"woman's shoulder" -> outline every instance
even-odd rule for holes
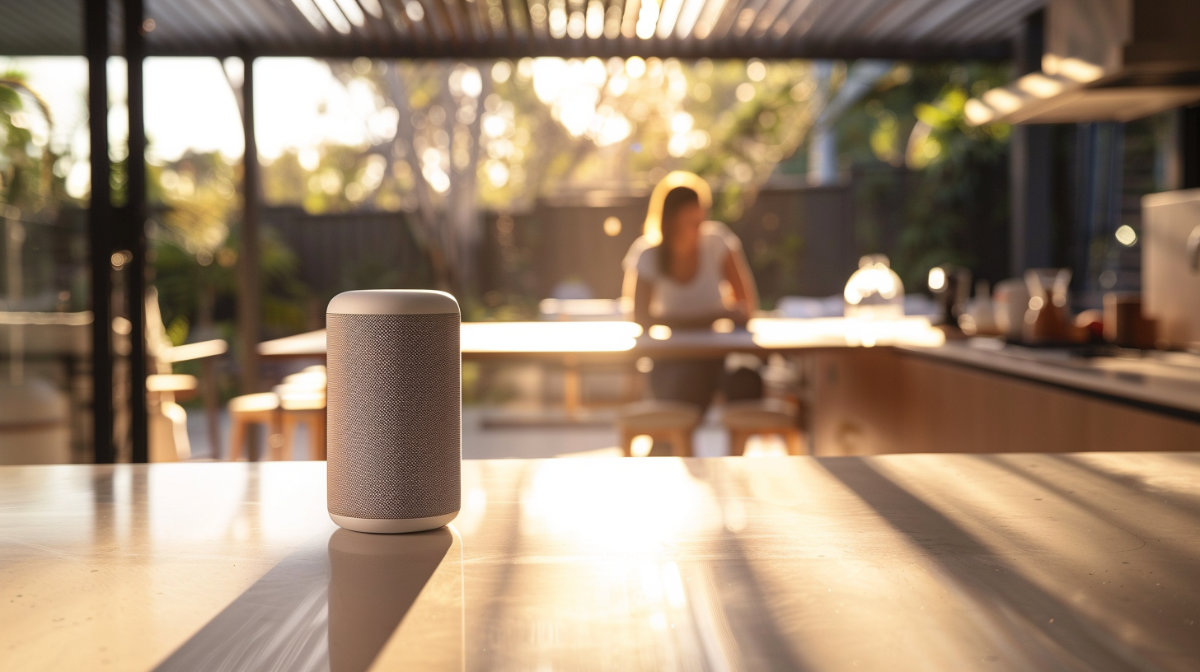
[[[630,246],[626,256],[629,257],[634,257],[639,256],[648,251],[657,247],[657,245],[650,242],[650,240],[643,235],[635,239]]]
[[[733,249],[740,248],[740,241],[728,226],[722,222],[713,220],[709,220],[702,223],[700,232],[702,237],[716,243],[722,243],[726,248]]]
[[[647,269],[639,267],[645,266],[645,262],[641,261],[643,257],[648,257],[648,252],[658,246],[653,244],[644,236],[639,236],[631,245],[623,261],[623,266],[627,269],[634,267],[643,272]]]

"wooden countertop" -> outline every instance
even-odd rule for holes
[[[234,463],[0,468],[0,646],[6,669],[360,669],[373,661],[385,669],[844,669],[1195,670],[1200,660],[1200,453],[1055,455],[905,455],[859,458],[586,459],[465,462],[463,511],[450,528],[422,535],[377,536],[338,531],[325,514],[324,463]]]
[[[1005,345],[992,339],[973,339],[969,341],[950,341],[941,346],[932,348],[901,345],[902,350],[940,360],[1083,392],[1117,401],[1126,402],[1200,422],[1200,356],[1188,353],[1148,352],[1141,356],[1114,356],[1088,357],[1072,356],[1068,350]]]

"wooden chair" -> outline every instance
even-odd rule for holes
[[[187,429],[187,413],[179,403],[201,392],[206,412],[208,428],[214,458],[220,454],[214,360],[227,351],[227,342],[217,339],[171,346],[161,314],[157,290],[150,286],[145,295],[145,336],[148,360],[146,385],[147,395],[149,457],[152,462],[188,459],[192,455]],[[172,366],[180,362],[200,360],[202,372],[201,377],[173,373]],[[127,409],[117,409],[117,426],[127,425],[131,420]]]
[[[286,457],[291,458],[296,430],[301,425],[306,425],[310,460],[322,460],[326,458],[326,393],[323,376],[318,387],[313,385],[311,381],[293,380],[277,386],[275,392],[279,399],[282,416],[282,447]]]
[[[187,432],[187,415],[183,407],[176,402],[185,400],[194,394],[198,386],[197,377],[185,374],[153,373],[148,375],[146,380],[148,419],[149,459],[153,462],[176,461],[190,457],[190,442]]]
[[[256,424],[261,424],[267,427],[269,453],[272,459],[280,459],[282,454],[280,399],[274,392],[241,395],[231,399],[228,405],[231,423],[231,430],[229,460],[240,460],[246,452],[246,438],[249,427]]]
[[[279,399],[282,416],[282,438],[284,455],[289,459],[293,455],[294,443],[297,428],[303,424],[307,429],[309,459],[322,460],[326,458],[326,395],[327,377],[324,365],[313,365],[297,373],[288,375],[274,390]]]
[[[785,440],[788,453],[792,455],[801,455],[806,453],[803,443],[803,437],[798,424],[797,408],[794,404],[777,399],[758,399],[730,402],[725,405],[721,420],[729,435],[730,455],[744,455],[747,441],[753,435],[779,435]]]
[[[680,457],[693,456],[692,435],[701,418],[699,409],[690,404],[671,401],[651,400],[632,403],[622,407],[618,417],[618,426],[621,444],[625,456],[633,456],[633,441],[636,436],[646,435],[655,440],[662,440],[671,443],[673,455]]]

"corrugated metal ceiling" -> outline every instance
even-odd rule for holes
[[[1024,17],[1043,6],[1046,0],[145,0],[149,55],[300,55],[334,57],[477,58],[540,56],[632,56],[804,58],[889,58],[912,59],[996,58],[1005,57]],[[0,55],[82,54],[82,0],[0,0]],[[113,45],[119,45],[119,2],[113,1]]]

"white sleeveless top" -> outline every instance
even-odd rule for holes
[[[625,257],[622,265],[625,271],[636,270],[639,279],[651,282],[654,288],[650,308],[650,316],[657,318],[675,318],[707,317],[726,309],[725,297],[730,291],[724,277],[723,264],[729,253],[740,253],[742,243],[722,222],[708,221],[701,224],[699,242],[699,261],[696,273],[689,282],[680,283],[662,272],[659,266],[659,246],[650,244],[643,236],[635,240]]]

